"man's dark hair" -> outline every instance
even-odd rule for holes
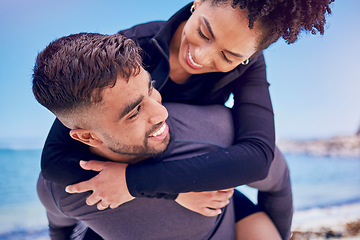
[[[102,98],[102,90],[106,87],[113,87],[116,83],[117,77],[121,77],[128,80],[131,75],[137,75],[140,71],[142,62],[139,54],[140,48],[131,40],[119,34],[113,35],[104,35],[93,33],[80,33],[60,38],[52,42],[41,52],[37,56],[33,74],[33,93],[38,102],[56,114],[63,114],[70,112],[79,107],[86,107],[92,104],[101,102]]]
[[[259,42],[259,50],[266,48],[281,37],[289,44],[294,43],[298,38],[299,33],[302,31],[307,31],[313,34],[319,33],[324,35],[324,27],[326,22],[325,18],[327,14],[331,14],[331,9],[329,5],[335,0],[211,0],[213,5],[226,4],[230,4],[235,8],[245,9],[248,11],[249,27],[251,30],[254,26],[255,21],[259,23],[262,33],[262,38]]]

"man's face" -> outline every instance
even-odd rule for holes
[[[96,127],[95,131],[105,146],[114,152],[126,155],[137,156],[149,156],[159,154],[165,150],[169,142],[169,129],[165,121],[168,117],[168,113],[166,109],[161,103],[161,97],[158,91],[153,88],[150,76],[145,70],[141,69],[141,72],[136,76],[131,76],[129,81],[119,78],[114,87],[104,89],[103,94],[103,100],[99,107],[100,111],[94,116],[90,116],[94,121]]]

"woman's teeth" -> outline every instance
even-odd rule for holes
[[[188,56],[191,64],[198,68],[202,68],[203,66],[199,64],[196,63],[193,59],[191,55],[190,50],[188,52]]]
[[[165,130],[166,126],[164,123],[163,125],[158,131],[151,135],[153,137],[155,137],[162,134]]]

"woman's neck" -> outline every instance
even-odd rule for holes
[[[186,23],[186,21],[180,24],[172,38],[170,43],[169,52],[170,73],[170,77],[175,83],[182,84],[186,82],[191,75],[190,73],[186,72],[179,62],[179,52],[181,41],[183,29]]]

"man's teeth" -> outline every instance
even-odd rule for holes
[[[164,132],[166,127],[164,123],[163,126],[156,132],[152,135],[151,136],[155,137],[163,133]]]
[[[193,60],[191,55],[190,50],[189,50],[188,54],[190,62],[196,67],[200,68],[204,67],[202,65],[198,64]]]

